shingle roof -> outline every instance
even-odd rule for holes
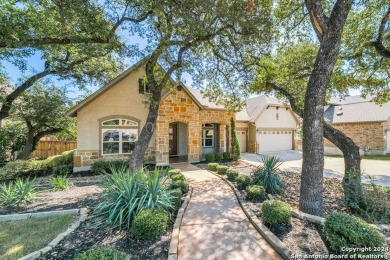
[[[201,91],[197,89],[186,86],[185,86],[191,93],[199,102],[204,108],[219,109],[225,109],[225,107],[221,105],[216,104],[216,103],[211,101],[207,98],[203,97],[203,95]]]
[[[343,123],[375,122],[381,122],[389,120],[390,116],[390,102],[382,104],[376,104],[372,101],[372,97],[363,98],[359,96],[351,96],[344,99],[337,99],[335,98],[331,99],[330,104],[325,110],[325,120],[332,124]]]
[[[260,115],[269,105],[280,106],[284,106],[284,104],[282,103],[277,99],[273,97],[269,97],[265,95],[261,95],[261,96],[254,97],[247,100],[247,102],[246,106],[243,110],[236,114],[236,120],[239,121],[246,121],[255,122],[255,121]]]

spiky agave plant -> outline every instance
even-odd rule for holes
[[[282,165],[283,161],[282,159],[275,156],[262,156],[262,160],[264,164],[263,166],[260,166],[254,170],[253,170],[251,175],[254,183],[260,185],[264,186],[264,187],[268,193],[279,193],[283,188],[282,178],[280,172],[278,168]]]
[[[122,229],[129,229],[133,220],[143,209],[150,208],[161,208],[169,210],[173,207],[174,198],[164,184],[167,178],[157,170],[150,174],[142,169],[130,172],[126,167],[111,168],[112,175],[106,175],[102,184],[103,192],[101,197],[102,201],[94,210],[97,215],[106,219],[107,223],[115,227]]]
[[[8,207],[11,206],[18,206],[25,203],[29,203],[33,202],[36,198],[37,192],[35,185],[35,179],[32,180],[28,179],[18,179],[15,181],[7,184],[3,183],[0,187],[0,206]]]

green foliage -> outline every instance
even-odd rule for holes
[[[181,176],[181,171],[178,169],[172,169],[168,171],[168,175],[170,176],[180,174]]]
[[[223,160],[227,161],[231,159],[230,153],[228,152],[224,152],[223,155]]]
[[[175,175],[171,175],[171,177],[170,177],[173,182],[183,180],[185,180],[185,177],[181,174],[173,174]]]
[[[231,156],[234,161],[236,161],[240,159],[241,157],[241,153],[238,139],[236,133],[235,122],[233,118],[232,117],[230,121],[231,127]]]
[[[225,175],[227,171],[228,167],[229,166],[223,165],[218,165],[216,169],[218,174]]]
[[[239,173],[238,171],[231,167],[229,167],[226,172],[227,176],[229,180],[233,181],[238,177]]]
[[[208,169],[212,171],[217,171],[217,167],[220,165],[217,163],[208,163]]]
[[[69,150],[71,151],[66,151],[64,152],[60,155],[49,157],[45,160],[48,167],[53,167],[51,168],[67,165],[72,165],[73,167],[73,158],[74,150]]]
[[[108,161],[100,160],[93,163],[92,162],[91,168],[91,172],[95,174],[111,174],[111,168],[115,168],[116,169],[124,167],[128,168],[128,161],[126,160],[116,160]]]
[[[69,178],[68,179],[66,175],[62,175],[64,176],[53,177],[50,181],[50,185],[51,183],[52,187],[53,185],[55,190],[65,190],[69,188],[70,187]]]
[[[184,193],[188,192],[189,188],[189,186],[187,182],[185,181],[187,180],[177,180],[173,182],[170,185],[170,189],[178,189],[178,188]]]
[[[15,153],[23,149],[25,145],[26,139],[26,128],[23,122],[15,121],[11,121],[6,123],[0,127],[0,161],[5,161],[8,157],[7,152],[11,153],[10,154],[10,160],[15,160]]]
[[[52,168],[52,174],[58,176],[60,176],[72,174],[73,170],[73,165],[69,164],[70,165],[66,165],[56,166]]]
[[[82,253],[77,254],[74,258],[73,260],[126,260],[127,258],[126,254],[125,253],[111,247],[104,246],[104,247],[93,248],[86,251]]]
[[[390,188],[377,185],[373,183],[369,185],[363,185],[363,191],[364,205],[365,207],[358,212],[362,218],[371,223],[381,223],[390,224]]]
[[[131,231],[136,239],[145,239],[150,240],[162,235],[166,231],[167,225],[169,218],[169,214],[165,210],[159,209],[145,209],[140,212],[134,219]]]
[[[265,199],[265,190],[263,186],[257,185],[250,185],[246,187],[247,198],[250,200],[258,201],[264,199]]]
[[[176,188],[178,189],[173,189],[171,194],[174,199],[174,204],[175,208],[179,208],[181,205],[181,201],[183,194],[183,193],[180,188]]]
[[[206,162],[214,162],[215,160],[215,154],[209,153],[211,154],[206,154],[205,156]]]
[[[124,166],[119,168],[111,167],[112,175],[106,175],[102,184],[103,192],[101,197],[102,201],[94,210],[96,214],[106,219],[107,223],[122,229],[129,229],[134,218],[144,209],[150,209],[159,208],[167,210],[173,209],[174,197],[171,195],[172,191],[168,190],[166,183],[168,177],[164,175],[157,169],[152,173],[146,172],[142,170],[138,170],[131,172]]]
[[[221,153],[215,153],[215,161],[219,162],[222,161],[223,157],[223,154]]]
[[[47,163],[43,160],[15,160],[17,161],[13,161],[9,162],[2,167],[0,169],[0,179],[6,180],[9,179],[14,179],[18,177],[33,176],[39,176],[44,175],[47,171],[48,170]]]
[[[372,250],[375,247],[382,247],[383,244],[383,240],[379,232],[374,228],[364,221],[356,217],[343,213],[334,213],[326,217],[323,230],[328,241],[332,249],[337,252],[342,253],[346,253],[341,250],[343,247],[348,248],[360,248],[371,247]],[[376,251],[369,251],[364,252],[360,252],[358,253],[364,255],[371,254],[379,254],[382,252]]]
[[[268,200],[261,204],[261,209],[263,221],[268,224],[287,224],[290,222],[291,216],[291,209],[289,205],[279,200]]]
[[[15,181],[7,184],[3,183],[0,187],[0,206],[8,207],[11,206],[18,206],[22,204],[32,203],[36,198],[37,191],[35,187],[35,179],[31,180],[27,179],[18,179]]]
[[[262,160],[265,166],[260,166],[252,171],[251,176],[253,183],[264,186],[267,192],[275,194],[280,192],[283,188],[282,178],[278,169],[278,167],[284,162],[280,158],[273,156],[262,156]]]
[[[250,183],[251,185],[251,180],[249,176],[243,174],[239,174],[236,178],[236,182],[240,190],[246,189],[246,188]]]

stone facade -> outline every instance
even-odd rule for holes
[[[200,108],[183,88],[178,88],[178,90],[172,91],[168,96],[164,98],[160,104],[159,113],[156,126],[156,147],[155,151],[156,159],[156,164],[160,165],[169,164],[169,123],[180,122],[186,124],[188,131],[188,142],[187,146],[188,162],[196,162],[201,160],[202,156],[202,125],[207,123],[220,124],[218,151],[226,151],[228,146],[225,142],[226,138],[226,125],[230,125],[230,118],[234,115],[223,110],[201,110]]]
[[[383,154],[386,149],[386,141],[385,137],[386,133],[386,126],[385,122],[373,122],[371,123],[362,123],[340,124],[332,124],[333,127],[341,131],[349,137],[358,145],[363,153],[365,149],[367,153],[377,154]],[[325,139],[324,141],[325,151],[326,154],[342,154],[335,145],[329,141]]]

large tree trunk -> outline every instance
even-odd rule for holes
[[[321,31],[324,33],[322,37],[320,47],[316,59],[313,70],[310,76],[305,97],[303,124],[303,160],[301,180],[299,208],[303,212],[319,216],[323,216],[323,201],[322,197],[323,189],[323,177],[324,155],[323,135],[324,113],[323,106],[325,102],[326,86],[330,81],[339,50],[342,31],[345,22],[352,5],[352,1],[344,1],[340,0],[336,2],[330,18],[326,23],[326,31]]]
[[[27,160],[35,148],[35,144],[36,145],[34,141],[34,134],[33,132],[29,130],[27,134],[26,142],[25,146],[21,152],[17,154],[17,160]]]

